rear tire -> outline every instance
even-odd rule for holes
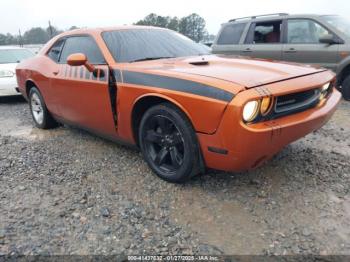
[[[349,75],[343,80],[342,85],[342,89],[341,89],[343,97],[345,100],[350,101],[350,75]]]
[[[163,103],[150,108],[144,114],[141,121],[139,131],[139,140],[142,153],[149,166],[157,176],[169,182],[176,183],[181,183],[186,181],[200,172],[199,166],[200,152],[195,132],[190,122],[184,113],[172,104],[168,103]]]
[[[38,128],[45,129],[50,129],[58,126],[58,124],[51,115],[47,108],[43,98],[40,92],[37,87],[33,87],[30,89],[29,96],[29,103],[31,114],[35,124]]]

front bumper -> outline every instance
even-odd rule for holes
[[[325,100],[321,101],[317,106],[311,109],[272,120],[248,125],[236,120],[241,118],[241,112],[232,105],[226,111],[221,124],[216,133],[212,135],[202,134],[197,133],[205,162],[207,167],[220,170],[239,172],[255,168],[259,166],[272,157],[284,147],[294,141],[323,126],[332,116],[342,96],[335,88]],[[212,148],[223,149],[212,153]]]
[[[17,86],[18,87],[16,78],[15,76],[13,77],[8,77],[0,78],[0,96],[8,96],[17,95],[21,95],[20,91],[19,93]]]

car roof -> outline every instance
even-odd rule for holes
[[[62,33],[54,37],[44,45],[44,46],[39,52],[39,54],[45,54],[49,49],[58,39],[71,36],[83,35],[87,34],[88,35],[99,35],[103,32],[110,31],[127,30],[136,29],[144,29],[165,30],[169,30],[169,29],[157,27],[150,26],[134,25],[124,25],[120,26],[107,27],[91,28],[81,28],[68,31]]]
[[[129,30],[132,29],[149,29],[168,30],[164,28],[150,26],[134,25],[124,25],[122,26],[105,27],[93,28],[84,28],[76,29],[62,33],[61,36],[64,35],[79,34],[83,34],[90,33],[88,34],[95,33],[99,33],[107,31]]]
[[[223,24],[236,23],[240,23],[253,21],[257,21],[261,22],[266,21],[283,19],[288,18],[316,18],[316,19],[321,17],[328,16],[335,16],[337,15],[332,15],[308,14],[293,14],[281,13],[278,13],[274,14],[270,14],[253,16],[247,17],[235,18],[230,20],[226,23]]]

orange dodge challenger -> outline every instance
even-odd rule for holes
[[[341,97],[340,93],[334,88],[335,76],[328,70],[306,66],[269,61],[210,55],[204,47],[173,31],[154,27],[126,26],[112,28],[90,29],[80,29],[61,34],[50,41],[37,56],[18,65],[16,72],[21,93],[28,99],[32,116],[37,127],[45,129],[52,128],[61,123],[77,126],[110,139],[138,146],[151,169],[160,177],[171,182],[181,182],[209,168],[236,172],[255,168],[269,159],[286,145],[321,127],[332,116]]]

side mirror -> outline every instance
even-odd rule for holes
[[[322,43],[331,45],[334,44],[339,44],[339,41],[333,36],[335,35],[330,34],[326,34],[328,35],[325,35],[319,38],[319,42]]]
[[[89,72],[93,72],[95,71],[95,67],[91,64],[89,63],[87,58],[85,54],[80,53],[76,53],[68,56],[67,60],[67,64],[71,66],[85,66]]]

